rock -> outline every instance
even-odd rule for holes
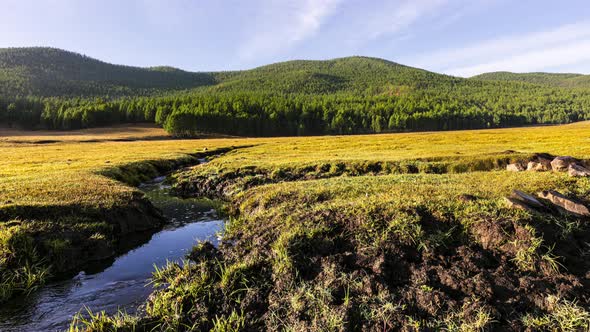
[[[574,163],[577,161],[573,158],[568,156],[560,156],[562,157],[557,157],[552,160],[554,161],[551,161],[551,164],[553,171],[565,171],[568,169],[569,165]]]
[[[506,169],[507,171],[516,172],[524,171],[525,170],[523,166],[519,163],[513,163],[508,165],[507,165]]]
[[[536,172],[548,171],[552,169],[551,160],[544,158],[536,158],[538,159],[529,162],[527,166],[527,171],[538,171]]]
[[[534,209],[529,206],[523,202],[517,199],[508,197],[505,197],[504,199],[508,207],[515,209],[520,209],[522,210],[534,212]]]
[[[586,177],[590,176],[590,170],[580,165],[576,164],[570,164],[568,168],[568,174],[573,177]]]
[[[547,200],[559,207],[570,213],[581,216],[590,216],[590,210],[585,206],[579,202],[571,199],[556,191],[543,191],[537,194],[539,197]]]
[[[510,196],[510,198],[515,199],[521,202],[526,204],[528,206],[539,208],[543,208],[544,206],[538,199],[533,196],[518,190],[513,190]]]
[[[547,171],[551,169],[551,166],[547,167],[547,166],[541,163],[533,161],[532,161],[527,164],[527,171],[534,171],[538,172]]]

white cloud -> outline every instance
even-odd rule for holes
[[[590,22],[580,22],[566,25],[550,30],[517,36],[513,36],[490,40],[461,48],[448,49],[435,52],[416,58],[411,59],[410,63],[415,66],[432,69],[459,76],[470,76],[489,71],[531,71],[571,64],[590,60],[590,53],[587,45],[590,40]]]
[[[393,35],[403,31],[421,18],[434,12],[440,7],[446,4],[449,0],[405,0],[403,1],[391,1],[384,7],[375,8],[374,13],[368,17],[362,17],[366,30],[365,36],[371,39],[376,39],[388,35]]]
[[[412,30],[415,27],[420,27],[420,23],[426,21],[430,21],[429,18],[433,18],[439,16],[441,9],[452,2],[457,3],[465,0],[387,0],[385,1],[371,1],[359,2],[360,6],[353,8],[348,8],[351,12],[345,13],[345,26],[341,27],[342,31],[346,31],[345,35],[346,46],[357,51],[362,49],[362,47],[377,40],[390,46],[415,35],[417,31]]]
[[[458,76],[468,77],[487,72],[500,71],[527,72],[544,70],[544,68],[550,68],[576,64],[590,62],[590,37],[589,39],[578,41],[574,41],[554,47],[548,47],[506,57],[502,59],[471,66],[452,68],[444,72]]]
[[[266,11],[265,14],[257,18],[259,22],[257,28],[250,32],[250,36],[241,46],[239,50],[239,55],[241,59],[250,60],[260,56],[265,56],[274,55],[282,51],[287,50],[302,41],[313,36],[319,29],[325,20],[334,12],[341,0],[305,0],[303,1],[288,2],[286,6],[279,6]]]

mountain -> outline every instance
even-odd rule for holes
[[[364,95],[398,94],[403,91],[433,88],[452,89],[458,86],[486,87],[490,84],[506,84],[507,89],[517,84],[527,83],[549,87],[574,88],[590,88],[590,75],[572,74],[492,72],[465,79],[436,73],[377,58],[356,56],[327,60],[296,60],[277,63],[241,71],[209,72],[190,72],[167,66],[144,68],[111,64],[76,53],[54,48],[33,47],[29,48],[0,48],[0,96],[68,96],[72,97],[97,96],[128,96],[160,94],[171,91],[188,90],[211,93],[220,92],[240,93],[245,92],[319,94],[343,92]]]
[[[319,61],[297,60],[277,63],[241,71],[193,73],[166,66],[142,68],[110,64],[78,54],[53,48],[14,48],[0,50],[0,124],[30,128],[70,129],[139,122],[155,122],[177,136],[191,136],[199,132],[254,136],[348,134],[393,131],[466,129],[565,123],[590,119],[590,86],[587,75],[531,73],[533,74],[491,73],[468,79],[439,74],[381,59],[357,56]]]
[[[290,93],[331,93],[344,91],[349,92],[376,94],[395,88],[406,86],[422,87],[453,83],[461,79],[424,70],[406,66],[382,59],[367,57],[354,56],[329,60],[296,60],[272,64],[245,71],[213,73],[219,83],[209,89],[216,91],[268,91]]]
[[[9,48],[0,50],[0,95],[10,96],[19,95],[64,96],[134,95],[195,88],[212,92],[241,92],[320,93],[349,92],[375,94],[396,91],[404,87],[424,87],[461,81],[462,79],[410,67],[381,59],[359,56],[320,61],[295,60],[268,65],[249,70],[205,73],[194,73],[167,66],[144,68],[109,64],[80,54],[53,48]]]
[[[35,48],[10,48],[0,49],[0,94],[5,95],[77,96],[84,95],[122,95],[151,93],[157,90],[169,90],[186,89],[215,83],[214,78],[208,73],[192,73],[169,67],[143,68],[110,64],[80,54],[53,48]]]
[[[549,86],[572,88],[590,88],[590,75],[575,74],[567,73],[542,73],[544,72],[526,73],[498,72],[491,72],[478,75],[470,78],[474,80],[497,81],[516,81]]]

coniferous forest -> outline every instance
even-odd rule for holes
[[[530,74],[490,73],[467,79],[438,74],[375,58],[351,57],[324,61],[292,61],[274,64],[244,71],[227,72],[193,73],[169,67],[143,68],[112,65],[77,54],[52,48],[16,48],[0,50],[0,122],[8,126],[29,129],[77,129],[125,123],[151,122],[160,125],[175,136],[187,137],[202,133],[215,133],[244,136],[279,136],[372,133],[423,130],[445,130],[491,128],[544,124],[561,124],[590,119],[590,82],[585,75],[536,73]]]

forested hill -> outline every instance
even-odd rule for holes
[[[493,72],[489,73],[486,73],[472,77],[471,79],[475,80],[498,81],[513,81],[524,82],[549,86],[572,88],[590,88],[590,75],[575,74],[567,73],[544,73],[540,72],[534,73],[523,73],[501,72]]]
[[[381,59],[365,57],[351,57],[321,61],[290,61],[263,66],[249,70],[205,73],[193,73],[170,67],[141,68],[109,64],[83,55],[52,48],[10,48],[0,50],[0,95],[9,96],[106,96],[127,96],[167,91],[206,87],[201,89],[210,92],[249,92],[318,94],[341,92],[351,92],[356,94],[371,95],[383,93],[396,93],[409,87],[424,88],[442,84],[447,85],[463,80],[456,78],[402,65]]]
[[[34,48],[8,48],[0,49],[0,95],[9,96],[21,95],[52,96],[90,96],[146,94],[164,90],[186,89],[215,83],[214,79],[209,73],[192,73],[169,67],[143,68],[110,64],[80,54],[53,48],[32,47]]]
[[[314,94],[323,93],[348,92],[357,94],[372,95],[397,91],[404,88],[420,88],[433,87],[439,85],[450,85],[463,79],[452,77],[398,64],[393,62],[377,58],[355,56],[322,61],[300,60],[283,62],[260,67],[251,70],[231,72],[222,72],[214,74],[219,84],[210,88],[209,91],[227,91],[236,92],[243,91],[294,93],[310,93]]]
[[[485,82],[528,83],[552,87],[575,88],[590,88],[590,75],[572,74],[495,72],[478,75],[468,79],[453,77],[406,66],[382,59],[356,56],[323,61],[297,60],[272,64],[248,70],[220,72],[189,72],[166,66],[144,68],[111,64],[79,54],[54,48],[33,47],[29,48],[0,48],[0,96],[9,97],[21,96],[100,97],[134,96],[160,94],[178,90],[195,90],[203,92],[310,94],[321,94],[342,92],[368,96],[381,95],[399,95],[410,90],[437,89],[448,89],[460,85],[483,86]]]
[[[365,57],[351,57],[320,61],[288,61],[242,71],[199,73],[192,73],[169,67],[142,68],[112,65],[74,53],[49,48],[0,49],[0,124],[28,128],[72,129],[111,125],[120,123],[155,122],[177,136],[193,136],[203,132],[253,136],[311,135],[371,133],[416,130],[440,130],[490,128],[542,124],[560,124],[590,119],[590,84],[584,85],[589,76],[570,74],[527,74],[493,73],[468,79],[439,74],[380,59]]]

